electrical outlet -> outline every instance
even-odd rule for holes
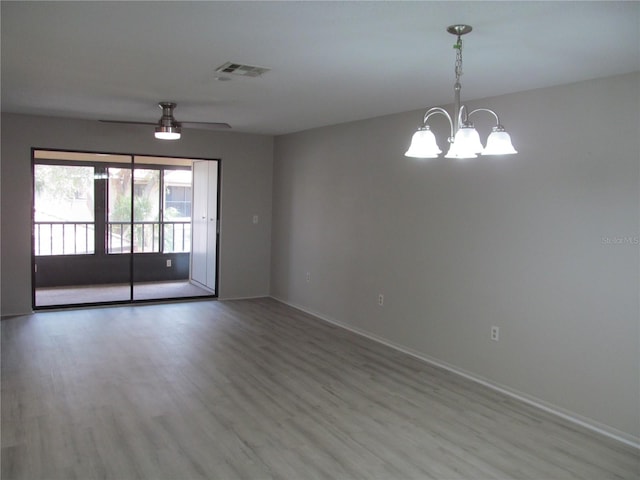
[[[166,262],[166,267],[171,267],[172,265],[172,261],[171,259],[167,259]]]
[[[495,326],[492,326],[491,328],[491,332],[490,336],[491,340],[495,341],[499,341],[499,327]]]
[[[384,302],[384,296],[383,294],[379,294],[378,297],[378,304],[379,306],[383,306]]]
[[[312,273],[308,272],[306,274],[306,282],[309,283],[310,283],[311,279],[311,274]]]
[[[253,220],[253,224],[258,224],[259,222],[259,216],[256,214],[254,214],[253,217],[252,222]]]

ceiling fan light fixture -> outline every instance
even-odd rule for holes
[[[175,140],[180,139],[181,135],[181,128],[176,126],[168,125],[170,126],[164,125],[160,125],[155,128],[155,138],[163,140]]]
[[[158,125],[155,129],[155,138],[163,140],[176,140],[180,138],[181,134],[181,128],[180,124],[176,122],[173,116],[173,111],[176,106],[176,104],[172,102],[160,102],[159,105],[163,112],[162,116],[158,123]]]

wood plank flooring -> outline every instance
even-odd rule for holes
[[[42,288],[36,288],[36,307],[42,307],[64,305],[74,305],[104,302],[124,302],[129,301],[131,295],[130,284],[119,284]],[[206,296],[212,296],[211,292],[201,288],[187,281],[152,282],[138,283],[134,284],[133,300],[139,300],[167,299]]]
[[[1,321],[1,384],[2,390],[1,479],[346,479],[640,479],[639,451],[591,432],[467,380],[342,329],[327,324],[271,299],[221,302],[210,301],[40,313]]]

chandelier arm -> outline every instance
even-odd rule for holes
[[[450,115],[446,110],[440,107],[432,107],[425,113],[423,121],[423,125],[427,126],[426,125],[428,119],[432,116],[436,114],[440,114],[444,115],[447,119],[449,123],[450,127],[450,136],[448,140],[450,144],[453,142],[454,134],[454,124]]]
[[[500,121],[498,115],[493,110],[485,108],[477,108],[468,113],[468,117],[477,112],[482,111],[488,112],[492,114],[495,118],[497,126],[501,127]]]
[[[470,115],[467,111],[466,105],[459,105],[456,118],[457,122],[455,126],[455,131],[457,132],[460,127],[468,125],[469,121],[469,115]]]

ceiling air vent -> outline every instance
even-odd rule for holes
[[[260,67],[240,64],[231,62],[227,62],[214,70],[219,73],[223,73],[233,75],[248,77],[258,77],[271,70],[268,68]]]

